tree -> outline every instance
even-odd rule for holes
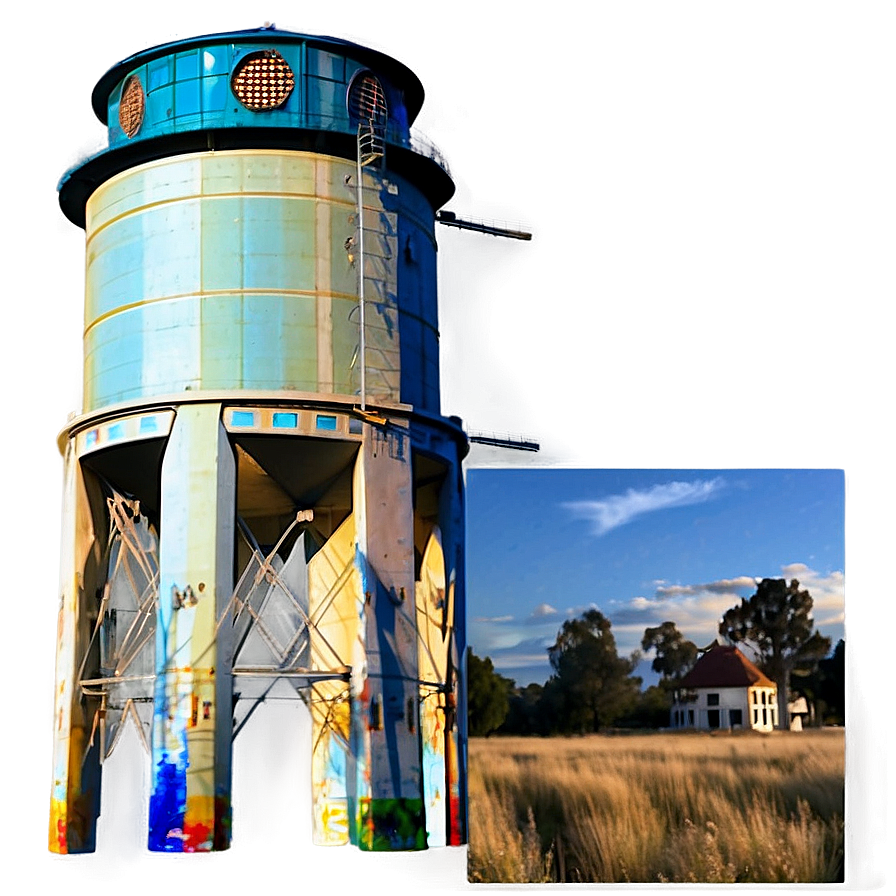
[[[820,661],[815,671],[802,677],[796,687],[813,701],[817,724],[845,724],[845,642],[841,638],[830,656]]]
[[[599,730],[612,724],[634,706],[639,695],[641,679],[631,676],[639,659],[637,652],[628,660],[618,655],[609,620],[593,608],[579,618],[565,621],[553,646],[547,650],[554,674],[545,687],[545,698],[556,706],[560,730],[587,732]]]
[[[507,717],[500,730],[503,733],[519,735],[548,735],[551,730],[551,717],[545,706],[543,697],[544,686],[537,683],[531,683],[522,688],[518,687],[511,692],[509,701],[510,705]]]
[[[655,729],[669,726],[671,705],[671,692],[668,688],[661,685],[652,685],[639,694],[635,705],[620,722],[621,727],[642,728],[650,728]]]
[[[819,663],[819,670],[822,680],[821,695],[832,719],[841,725],[845,724],[846,705],[845,686],[846,677],[845,662],[845,641],[841,638],[837,644],[832,655]]]
[[[506,718],[509,708],[509,695],[514,685],[513,681],[495,672],[491,659],[487,657],[480,659],[468,648],[467,655],[467,691],[469,734],[473,736],[487,736],[499,728]]]
[[[666,621],[659,626],[646,629],[641,643],[643,651],[655,650],[655,657],[651,665],[654,672],[660,674],[666,687],[672,687],[689,671],[697,659],[698,649],[694,643],[685,639],[672,621]]]
[[[754,595],[726,611],[719,625],[719,632],[731,644],[746,644],[756,653],[761,669],[776,683],[778,692],[779,724],[781,728],[789,728],[788,704],[791,673],[795,670],[811,672],[830,650],[831,640],[816,632],[811,614],[814,601],[807,590],[800,590],[798,580],[770,579],[761,580]]]

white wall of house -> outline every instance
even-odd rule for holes
[[[739,730],[750,728],[760,731],[772,731],[777,723],[776,687],[726,687],[722,688],[694,688],[687,692],[680,692],[672,704],[670,724],[674,728],[695,728],[700,730],[731,729]]]

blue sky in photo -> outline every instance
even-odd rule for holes
[[[551,674],[546,652],[563,621],[595,606],[610,619],[620,654],[639,649],[645,628],[670,620],[700,648],[715,639],[719,619],[725,610],[754,593],[756,579],[795,578],[813,595],[815,626],[835,644],[844,634],[844,475],[840,470],[684,470],[474,469],[467,472],[467,601],[468,643],[479,656],[490,656],[498,671],[522,684],[545,681]],[[655,682],[648,653],[638,669],[646,685]]]

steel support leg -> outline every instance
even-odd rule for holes
[[[414,595],[413,493],[409,434],[394,426],[384,429],[367,425],[355,474],[355,511],[358,529],[356,562],[361,575],[365,605],[364,630],[366,673],[362,681],[355,674],[352,712],[353,754],[359,764],[352,779],[355,800],[352,815],[357,827],[351,839],[364,850],[409,850],[426,848],[426,829],[423,801],[419,726],[415,723],[418,697],[417,642]]]
[[[152,789],[150,801],[149,848],[154,851],[189,852],[227,849],[230,843],[232,730],[231,623],[224,615],[232,594],[235,521],[235,459],[220,418],[220,405],[185,405],[178,410],[162,463],[159,606],[156,636],[156,683],[152,738]]]
[[[54,714],[53,786],[51,796],[49,847],[55,853],[82,853],[95,851],[96,824],[100,809],[100,763],[99,746],[91,743],[94,718],[99,708],[98,699],[83,694],[80,686],[81,670],[91,673],[89,647],[96,618],[97,598],[96,591],[99,554],[87,484],[74,448],[74,441],[69,441],[65,457],[65,492],[57,644],[56,686]]]

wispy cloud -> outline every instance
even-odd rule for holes
[[[673,620],[683,635],[703,647],[717,636],[720,616],[743,598],[751,596],[762,577],[740,575],[704,583],[670,585],[664,582],[658,582],[653,596],[641,595],[613,602],[605,611],[611,620],[620,650],[634,648],[646,627],[657,625],[666,620]],[[767,577],[797,578],[802,588],[808,589],[813,599],[813,619],[823,634],[839,637],[844,615],[844,576],[841,570],[822,574],[800,562],[782,565],[778,574],[773,570],[763,571]]]
[[[486,617],[481,616],[477,617],[474,617],[474,622],[481,623],[505,623],[512,622],[515,617],[511,615],[502,615],[504,616]]]
[[[677,481],[661,484],[642,490],[629,489],[624,494],[612,495],[603,499],[567,502],[562,505],[578,518],[590,521],[593,535],[601,536],[647,513],[701,503],[715,498],[725,485],[723,478],[717,477],[710,480],[696,480],[691,482]]]
[[[529,638],[520,641],[513,645],[494,649],[489,652],[489,657],[492,661],[496,670],[507,670],[529,666],[540,666],[543,670],[543,677],[535,676],[539,680],[546,680],[550,673],[547,649],[553,641],[542,638]]]
[[[657,598],[661,599],[679,595],[706,593],[727,594],[743,589],[753,589],[760,580],[754,577],[741,575],[730,579],[722,579],[708,583],[684,585],[669,585],[661,584],[657,587],[656,594]]]

